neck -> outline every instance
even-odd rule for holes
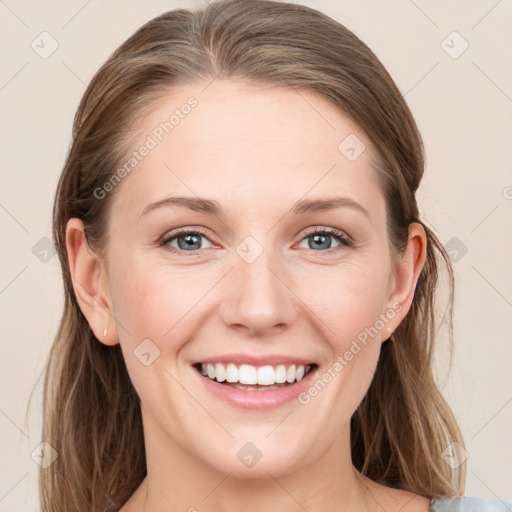
[[[377,506],[368,488],[368,480],[357,472],[351,463],[349,430],[348,426],[321,457],[307,464],[296,463],[297,470],[285,474],[273,472],[271,468],[249,478],[236,476],[233,471],[222,472],[192,456],[162,432],[145,423],[151,433],[146,439],[147,475],[138,491],[140,506],[134,507],[137,512],[162,512],[170,510],[181,510],[189,512],[233,512],[246,509],[250,503],[250,509],[256,512],[292,512],[336,510],[340,512],[365,512],[382,509]]]
[[[369,512],[374,510],[370,492],[365,482],[353,470],[352,478],[345,480],[343,487],[334,479],[319,482],[311,478],[297,486],[296,475],[288,475],[284,477],[277,477],[270,475],[268,479],[239,479],[220,474],[218,482],[207,491],[208,485],[200,485],[199,495],[182,481],[177,484],[175,479],[166,479],[166,484],[163,488],[156,479],[149,476],[144,480],[144,500],[142,512],[162,512],[170,510],[181,510],[189,512],[236,512],[250,504],[250,509],[256,512],[304,512],[318,512],[328,510],[336,510],[340,512]]]

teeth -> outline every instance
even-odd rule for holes
[[[227,382],[231,383],[238,382],[239,372],[237,367],[233,364],[228,364],[226,368],[226,378]],[[204,366],[203,364],[202,367]]]
[[[257,368],[253,366],[243,364],[239,368],[239,375],[238,380],[240,384],[244,384],[251,385],[257,384]]]
[[[288,383],[292,383],[295,381],[295,377],[296,369],[295,365],[293,365],[289,367],[287,371],[287,376],[286,380]]]
[[[257,385],[271,385],[275,384],[274,370],[272,366],[266,366],[258,368],[257,373]]]
[[[226,378],[226,371],[223,365],[219,364],[216,364],[214,370],[215,368],[215,373],[214,377],[216,378],[218,382],[222,382],[227,379]]]
[[[286,382],[286,378],[287,374],[286,367],[283,365],[279,365],[275,370],[274,374],[275,382],[278,383],[282,383]]]
[[[285,365],[255,367],[251,365],[243,364],[239,366],[231,363],[226,365],[221,363],[209,364],[201,364],[201,373],[209,378],[218,382],[236,383],[244,385],[256,385],[273,386],[274,384],[291,383],[297,382],[303,379],[306,374],[310,371],[311,365],[292,365],[287,368]]]

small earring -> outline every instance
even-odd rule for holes
[[[107,328],[105,328],[103,332],[104,337],[108,336],[107,335],[107,331],[108,333]]]

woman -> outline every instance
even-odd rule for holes
[[[464,490],[464,462],[446,463],[447,449],[455,453],[464,446],[456,421],[434,382],[431,364],[435,330],[434,302],[441,259],[447,269],[453,306],[453,276],[447,254],[433,232],[421,221],[415,197],[424,169],[422,140],[408,107],[386,70],[367,46],[343,26],[311,8],[278,2],[240,0],[212,3],[200,11],[173,10],[151,20],[123,44],[98,71],[83,97],[74,122],[73,141],[57,190],[54,208],[54,239],[62,265],[66,296],[63,318],[51,352],[46,376],[43,437],[59,455],[39,476],[43,511],[156,511],[306,510],[373,511],[504,510],[505,502],[460,498]]]

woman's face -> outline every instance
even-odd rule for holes
[[[105,188],[114,195],[111,206],[106,271],[110,302],[119,340],[134,387],[140,396],[148,455],[180,454],[182,463],[194,461],[232,475],[249,476],[286,474],[336,452],[338,457],[348,457],[349,421],[371,383],[382,343],[406,314],[410,275],[403,279],[393,266],[387,237],[385,201],[370,164],[371,143],[352,121],[326,101],[309,92],[280,88],[264,89],[231,81],[214,80],[209,86],[197,83],[176,89],[136,126],[140,138],[122,182]],[[259,381],[264,387],[257,389],[247,383]],[[301,370],[310,371],[301,379]]]

